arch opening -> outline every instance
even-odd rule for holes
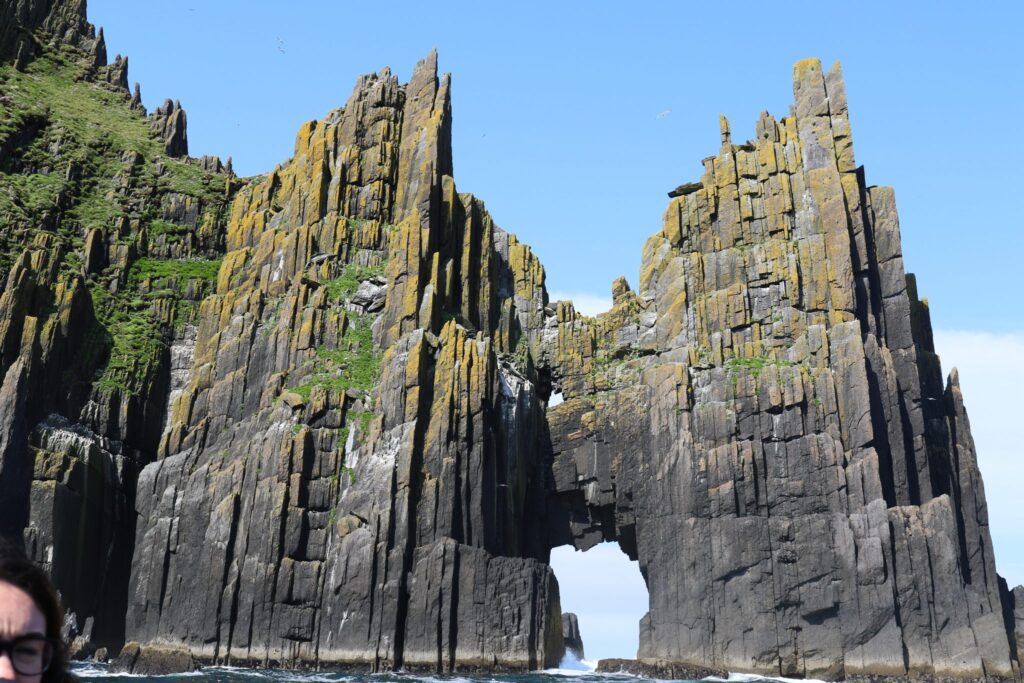
[[[640,622],[649,609],[649,596],[647,586],[637,561],[630,560],[616,542],[602,542],[585,551],[575,550],[572,545],[558,546],[551,551],[550,565],[558,580],[562,613],[576,614],[584,650],[584,657],[579,661],[567,651],[560,668],[593,669],[600,659],[616,658],[636,659],[639,645]]]

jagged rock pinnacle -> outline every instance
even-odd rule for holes
[[[149,116],[151,125],[164,142],[166,153],[172,157],[184,157],[188,155],[187,122],[185,112],[178,101],[167,99],[163,105],[155,109]]]

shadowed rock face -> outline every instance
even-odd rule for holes
[[[1012,620],[1008,620],[1008,626],[1014,630],[1015,635],[1017,655],[1019,660],[1024,649],[1024,586],[1018,586],[1013,590],[1011,598],[1008,602],[1014,604],[1007,606],[1012,607]]]
[[[512,235],[498,229],[478,198],[457,192],[452,176],[450,82],[431,53],[403,86],[387,69],[359,79],[346,105],[299,129],[293,157],[268,175],[239,181],[213,160],[187,160],[184,113],[173,103],[147,119],[127,90],[126,61],[101,74],[96,43],[81,41],[84,78],[120,96],[129,128],[144,137],[146,153],[105,150],[123,165],[118,217],[94,226],[73,210],[83,187],[69,187],[68,212],[48,216],[49,233],[26,232],[8,269],[0,331],[0,483],[3,532],[21,534],[104,645],[130,639],[132,661],[207,661],[369,669],[516,670],[557,665],[565,647],[557,583],[547,563],[551,547],[613,540],[642,567],[651,607],[641,623],[639,660],[646,671],[742,671],[810,677],[1010,678],[1016,676],[1021,597],[999,587],[972,439],[955,372],[944,385],[924,303],[904,271],[893,192],[867,185],[854,159],[841,74],[811,59],[795,65],[793,113],[779,122],[763,113],[754,140],[737,146],[723,118],[720,153],[706,160],[703,178],[672,190],[663,230],[646,242],[638,291],[621,278],[613,284],[614,307],[595,319],[579,315],[568,301],[549,304],[541,263]],[[123,317],[150,315],[159,354],[117,363]],[[113,598],[98,607],[74,569],[94,553],[95,533],[110,552],[88,570]],[[24,115],[16,141],[0,140],[0,149],[15,151],[54,122]],[[72,355],[98,325],[109,333],[104,353]],[[196,257],[215,259],[216,277],[194,276]],[[13,35],[8,11],[0,27],[6,56]],[[48,19],[19,27],[45,37]],[[29,172],[11,161],[3,173]]]

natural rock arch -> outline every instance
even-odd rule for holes
[[[963,678],[1015,676],[1012,598],[996,574],[981,482],[955,373],[944,386],[926,310],[903,266],[893,192],[868,185],[854,158],[841,74],[809,59],[794,68],[794,112],[780,121],[762,114],[754,141],[735,145],[723,119],[720,153],[705,160],[705,175],[672,191],[663,229],[647,241],[636,293],[617,280],[612,310],[593,319],[547,297],[542,266],[526,245],[496,226],[479,199],[457,192],[452,175],[450,85],[431,53],[403,86],[388,70],[362,77],[346,105],[299,129],[293,157],[266,176],[241,181],[211,158],[192,165],[164,157],[166,141],[139,137],[141,151],[102,149],[152,196],[187,239],[172,244],[141,206],[131,182],[102,195],[124,214],[117,225],[89,228],[84,247],[60,232],[60,213],[24,222],[25,250],[11,262],[3,297],[0,470],[5,522],[63,582],[77,557],[107,557],[114,605],[128,596],[123,624],[78,586],[62,586],[68,599],[110,639],[123,632],[152,652],[171,644],[202,661],[381,669],[524,669],[556,664],[562,650],[557,582],[545,561],[554,545],[614,540],[641,564],[652,606],[642,628],[640,658],[663,671],[728,670],[835,678],[874,675]],[[52,1],[0,8],[0,54],[25,62],[62,40],[81,53],[80,77],[122,98],[128,129],[147,123],[129,100],[124,61],[106,67],[103,42],[85,21],[85,3]],[[157,345],[177,340],[174,307],[189,303],[196,342],[186,380],[171,390],[171,354],[124,360],[121,374],[98,383],[101,354],[72,355],[106,319],[88,293],[153,294]],[[49,515],[69,500],[77,511],[107,511],[116,524],[115,557],[97,545],[98,514]],[[130,277],[141,250],[182,277]],[[223,256],[216,278],[185,277],[182,262]],[[83,468],[96,475],[91,497],[76,495]],[[177,172],[203,182],[160,189]],[[43,38],[29,50],[16,47],[24,30]],[[46,126],[33,119],[18,133],[29,140]],[[69,184],[65,203],[90,200]],[[80,262],[71,273],[63,257],[80,249]],[[138,513],[134,545],[130,541],[131,507]],[[545,409],[554,389],[566,400]]]

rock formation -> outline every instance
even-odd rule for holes
[[[153,128],[164,142],[166,154],[171,157],[188,157],[187,124],[185,112],[178,101],[167,99],[163,105],[156,108],[149,117]]]
[[[94,63],[97,67],[105,64],[106,54],[102,36],[97,39],[94,29],[86,20],[86,0],[9,0],[0,5],[0,56],[9,62],[21,52],[25,61],[43,45],[56,45],[63,44],[77,46],[92,54],[95,61],[97,55],[102,55],[102,63]]]
[[[864,674],[921,677],[1014,676],[979,475],[955,372],[944,389],[926,311],[903,267],[893,192],[868,185],[854,159],[841,74],[809,59],[794,67],[794,113],[779,122],[763,113],[754,141],[736,145],[723,118],[721,152],[705,161],[704,177],[673,192],[662,231],[645,244],[639,295],[620,292],[613,310],[591,322],[562,309],[551,374],[567,399],[548,412],[557,489],[571,507],[570,528],[578,548],[613,537],[639,562],[650,591],[650,611],[641,624],[640,660],[831,679]]]
[[[565,650],[567,654],[571,654],[576,660],[582,661],[584,658],[584,646],[579,627],[577,615],[573,613],[562,613],[562,629],[563,639],[565,643]]]
[[[70,611],[69,633],[83,654],[104,646],[116,653],[123,643],[128,584],[135,540],[135,492],[138,470],[155,456],[164,419],[173,349],[178,338],[187,337],[202,298],[210,291],[222,253],[227,209],[236,186],[229,177],[168,158],[141,113],[130,110],[128,93],[104,73],[105,47],[85,20],[85,2],[55,1],[0,3],[0,54],[13,54],[12,40],[30,43],[21,71],[15,71],[9,59],[0,63],[0,187],[0,473],[0,533],[22,538],[30,554],[50,571]],[[63,45],[60,56],[50,46]]]
[[[663,229],[647,241],[636,293],[622,277],[613,284],[614,307],[593,319],[547,297],[544,269],[528,247],[497,227],[478,198],[456,191],[452,166],[450,84],[431,53],[403,86],[387,69],[360,78],[346,105],[299,129],[292,158],[264,176],[238,180],[214,158],[188,159],[184,112],[170,101],[149,120],[127,90],[126,59],[103,71],[83,2],[51,0],[0,12],[0,83],[13,102],[0,126],[3,293],[0,297],[0,533],[19,536],[49,569],[93,646],[125,649],[124,662],[210,662],[371,670],[519,670],[556,665],[565,648],[557,581],[547,564],[551,547],[615,540],[639,564],[650,591],[650,610],[640,624],[640,667],[659,673],[739,671],[828,678],[1012,679],[1018,676],[1019,598],[999,585],[970,429],[955,372],[944,385],[926,308],[904,270],[893,190],[868,185],[854,155],[841,74],[809,59],[794,68],[794,110],[781,121],[763,113],[753,141],[735,145],[723,118],[720,153],[705,160],[705,175],[672,191]],[[100,121],[60,107],[58,96],[111,99]],[[46,49],[58,41],[80,52],[79,64],[59,64]],[[26,35],[38,49],[12,65]],[[88,135],[104,125],[121,132],[115,139]]]

